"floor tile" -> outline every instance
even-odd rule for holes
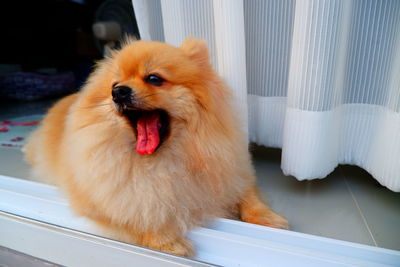
[[[375,245],[368,230],[350,193],[343,177],[339,171],[336,171],[325,179],[308,181],[298,181],[293,177],[284,176],[280,168],[280,150],[257,148],[254,152],[254,162],[258,178],[258,183],[263,193],[267,197],[272,208],[283,215],[288,219],[291,230],[299,232],[370,245]]]
[[[363,169],[350,166],[342,166],[341,169],[346,178],[346,180],[353,195],[378,246],[391,249],[400,250],[400,193],[393,192],[378,184],[374,178]]]
[[[36,101],[27,102],[9,101],[0,100],[0,120],[5,120],[23,116],[31,115],[36,114],[44,114],[58,98],[53,99],[48,99]],[[14,148],[0,147],[0,174],[20,178],[26,179],[30,179],[30,172],[29,165],[25,161],[22,153],[19,148]]]
[[[30,168],[24,159],[23,154],[20,149],[12,148],[0,148],[0,174],[13,177],[25,179],[30,179]]]

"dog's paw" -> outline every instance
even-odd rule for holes
[[[192,244],[188,241],[182,238],[170,244],[164,249],[163,250],[169,253],[173,254],[187,257],[191,257],[194,255],[193,250]]]
[[[249,223],[261,225],[276,228],[284,229],[288,229],[288,223],[286,219],[282,216],[269,209],[265,208],[266,209],[262,208],[263,209],[255,209],[250,211],[245,215],[247,216],[242,217],[242,220]]]
[[[170,242],[164,243],[156,243],[150,244],[149,248],[150,247],[154,249],[162,251],[168,253],[186,257],[190,257],[194,255],[193,250],[192,244],[187,240],[183,238],[179,238],[175,240]]]

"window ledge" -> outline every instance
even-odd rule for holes
[[[204,262],[212,264],[227,266],[258,266],[262,265],[281,266],[341,266],[345,265],[366,266],[398,266],[400,262],[400,252],[386,249],[283,230],[276,229],[225,219],[216,219],[209,226],[192,230],[188,235],[195,247],[196,256],[191,260],[128,244],[99,237],[99,233],[91,222],[83,218],[73,215],[69,208],[67,200],[55,187],[47,185],[0,175],[0,241],[0,245],[40,258],[59,264],[70,266],[120,266],[135,262],[147,266],[207,266]]]

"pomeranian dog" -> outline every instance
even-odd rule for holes
[[[99,63],[80,92],[63,98],[51,108],[39,127],[31,136],[25,150],[27,160],[33,167],[34,175],[60,186],[67,193],[72,208],[77,214],[89,218],[102,228],[108,237],[174,254],[188,256],[193,255],[192,245],[185,237],[185,232],[193,227],[201,225],[213,217],[237,217],[246,222],[279,228],[287,228],[287,221],[262,202],[256,188],[254,171],[248,149],[248,142],[231,100],[231,92],[211,66],[207,47],[204,41],[196,39],[187,39],[179,48],[164,43],[128,40],[121,49]]]

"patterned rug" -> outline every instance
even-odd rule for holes
[[[31,132],[37,127],[40,121],[43,117],[43,115],[32,115],[30,116],[26,116],[0,121],[0,147],[7,147],[16,148],[20,149],[26,142],[26,140]]]

